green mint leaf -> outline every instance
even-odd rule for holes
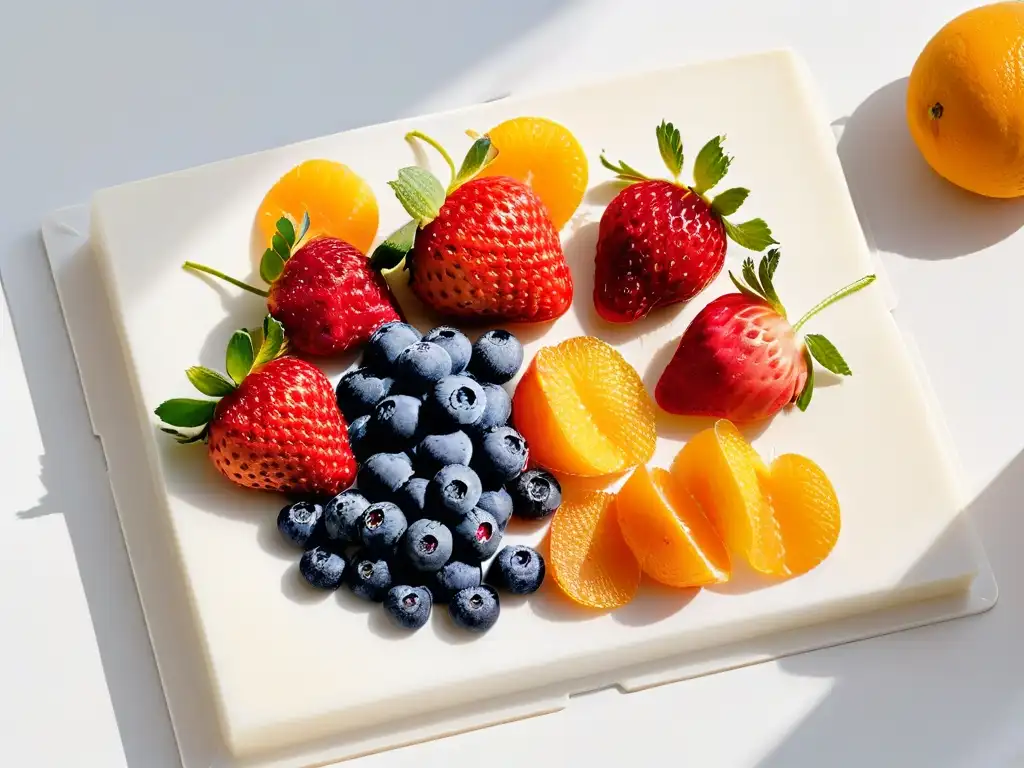
[[[807,370],[807,379],[803,390],[799,395],[796,401],[796,405],[802,412],[806,410],[810,403],[813,395],[814,383],[814,377],[813,362],[808,348],[806,346],[803,352]]]
[[[751,299],[757,301],[764,301],[764,297],[757,294],[745,285],[738,279],[734,276],[731,270],[728,274],[732,282],[739,292]]]
[[[603,152],[599,158],[602,165],[607,169],[615,173],[618,179],[632,182],[648,180],[648,177],[634,168],[621,161],[616,165],[607,160]]]
[[[766,256],[768,263],[768,275],[770,281],[772,279],[777,268],[781,257],[780,249],[774,248],[769,250]]]
[[[299,232],[293,244],[299,244],[308,232],[310,227],[310,219],[308,212],[304,212]]]
[[[731,215],[736,212],[749,195],[749,190],[742,188],[730,188],[716,195],[711,204],[712,209],[719,217],[723,218]]]
[[[672,174],[674,178],[678,178],[682,170],[684,159],[683,146],[680,131],[672,124],[664,121],[656,128],[656,133],[660,154],[666,166]]]
[[[772,234],[766,223],[761,219],[754,219],[735,226],[728,221],[723,220],[727,235],[740,246],[755,251],[761,251],[770,245],[777,244],[777,241],[773,239]]]
[[[277,251],[273,249],[267,249],[261,259],[260,266],[260,276],[267,284],[272,283],[283,273],[285,262]]]
[[[759,261],[759,280],[766,298],[774,305],[781,314],[785,315],[783,307],[773,283],[772,278],[774,271],[773,260],[776,267],[778,262],[778,249],[773,249]]]
[[[186,375],[195,388],[203,394],[213,397],[222,397],[235,390],[235,384],[216,371],[200,366],[193,366],[186,370]]]
[[[753,259],[748,257],[743,261],[742,268],[742,275],[746,283],[754,293],[758,294],[763,300],[768,298],[763,287],[761,285],[755,272]]]
[[[272,238],[273,249],[281,258],[284,263],[290,258],[291,254],[290,248],[284,237],[280,233],[275,233]]]
[[[295,244],[296,240],[295,230],[291,221],[286,217],[281,217],[276,224],[276,229],[287,245],[289,249]]]
[[[164,423],[175,427],[186,428],[193,428],[205,425],[212,419],[216,405],[216,401],[185,398],[167,400],[155,409],[155,415]]]
[[[816,334],[807,334],[804,339],[806,348],[814,359],[829,371],[838,375],[848,376],[852,375],[851,369],[835,346],[824,336]]]
[[[717,136],[709,141],[699,152],[695,161],[694,173],[695,181],[695,189],[699,194],[703,194],[718,184],[726,174],[733,159],[723,151],[722,144],[725,140],[725,136]]]
[[[450,189],[454,189],[472,179],[497,157],[498,149],[492,143],[489,137],[484,136],[475,140],[468,152],[458,172],[452,182]]]
[[[264,321],[263,340],[253,364],[253,369],[277,358],[284,352],[286,346],[283,325],[269,314]]]
[[[399,170],[397,180],[388,182],[394,191],[399,201],[412,218],[422,227],[434,220],[437,216],[445,200],[445,190],[439,180],[426,170],[416,167],[407,167]]]
[[[226,353],[226,369],[228,374],[236,384],[240,385],[251,369],[255,358],[255,354],[252,337],[245,331],[236,331],[229,341]]]
[[[397,267],[413,248],[419,224],[415,221],[410,221],[388,236],[374,251],[370,257],[370,263],[376,269],[382,271]]]

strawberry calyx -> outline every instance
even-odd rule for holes
[[[186,370],[186,377],[200,393],[214,399],[174,398],[161,403],[153,412],[165,426],[159,428],[183,444],[205,441],[208,435],[209,425],[214,416],[216,406],[220,399],[236,390],[251,372],[286,353],[288,347],[282,324],[268,314],[261,328],[239,330],[233,334],[227,346],[225,367],[227,376],[204,366],[192,366]]]
[[[671,174],[671,178],[665,180],[699,196],[711,209],[714,214],[722,223],[728,237],[742,247],[755,251],[761,251],[777,242],[773,237],[770,229],[763,219],[757,218],[738,224],[731,223],[727,218],[737,211],[749,195],[749,190],[738,187],[726,189],[710,199],[707,193],[721,182],[734,159],[723,151],[724,136],[716,136],[706,143],[698,153],[694,163],[694,185],[685,185],[680,180],[685,158],[680,131],[673,124],[663,120],[656,130],[659,151],[665,165]],[[602,165],[615,174],[617,180],[631,184],[654,179],[621,160],[616,163],[610,162],[602,151],[599,158]]]
[[[410,131],[405,137],[407,141],[421,140],[436,150],[443,158],[450,171],[450,181],[446,188],[433,173],[416,166],[406,167],[398,170],[397,179],[388,182],[402,206],[411,217],[411,221],[394,231],[376,248],[370,258],[372,267],[382,271],[396,267],[407,257],[414,245],[416,232],[430,223],[437,217],[448,196],[461,186],[474,178],[497,157],[498,151],[486,135],[476,137],[458,170],[449,152],[436,140],[419,131]]]
[[[289,218],[283,216],[276,223],[276,231],[272,238],[271,247],[266,249],[260,261],[260,278],[270,285],[283,273],[284,267],[308,232],[310,225],[309,213],[304,213],[299,232],[295,231],[294,225]],[[246,283],[208,266],[189,261],[185,261],[183,268],[210,275],[216,277],[251,293],[264,297],[269,296],[267,291]]]
[[[773,248],[761,259],[756,272],[753,259],[749,257],[744,260],[741,273],[743,279],[739,279],[730,271],[729,276],[739,292],[756,301],[767,302],[783,319],[788,316],[773,284],[773,278],[781,256],[779,248]],[[804,334],[802,353],[806,362],[807,376],[804,388],[798,395],[795,402],[800,411],[805,411],[811,400],[814,387],[814,375],[813,362],[817,361],[824,368],[837,375],[852,376],[852,370],[834,344],[821,334]],[[811,318],[838,301],[866,287],[876,280],[876,275],[869,274],[832,293],[810,309],[791,326],[794,333],[798,332]]]

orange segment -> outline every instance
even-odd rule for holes
[[[638,563],[624,539],[616,518],[615,497],[604,492],[589,492],[577,500],[563,503],[556,513],[551,523],[549,565],[554,580],[567,597],[580,605],[600,609],[612,609],[627,604],[637,593],[641,579],[641,571]]]
[[[667,470],[659,468],[648,470],[646,466],[639,466],[617,494],[616,501],[619,524],[625,539],[644,572],[654,579],[671,587],[694,587],[727,581],[730,575],[729,557],[719,536],[692,496],[675,482]]]
[[[838,499],[831,483],[821,468],[809,459],[794,453],[778,456],[772,463],[769,476],[764,480],[769,502],[778,525],[784,550],[784,566],[779,575],[797,575],[805,573],[820,564],[833,551],[840,532],[840,516]]]
[[[278,180],[268,192],[261,203],[257,213],[257,224],[268,245],[276,229],[276,222],[283,216],[290,218],[297,230],[305,212],[309,214],[311,224],[308,237],[329,236],[344,240],[365,253],[369,252],[378,228],[378,208],[375,196],[368,183],[344,164],[324,159],[312,159],[294,167]]]
[[[560,230],[570,219],[582,201],[588,182],[588,162],[581,146],[573,134],[563,126],[548,119],[537,117],[520,117],[505,121],[486,133],[499,152],[496,158],[479,176],[509,176],[529,184],[546,205],[556,228]]]
[[[516,389],[513,401],[513,415],[515,426],[527,440],[534,460],[552,471],[584,476],[599,476],[617,473],[646,462],[653,455],[656,439],[654,407],[639,375],[614,348],[593,336],[569,338],[557,345],[543,348],[537,353]]]

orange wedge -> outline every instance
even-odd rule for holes
[[[502,122],[486,133],[499,152],[496,158],[479,176],[508,176],[525,182],[535,191],[545,204],[557,229],[561,229],[570,219],[582,201],[588,182],[588,162],[581,146],[575,137],[567,128],[549,119],[537,117],[519,117]]]
[[[290,218],[297,232],[305,213],[311,218],[308,239],[319,236],[327,236],[344,240],[364,253],[369,251],[377,232],[379,215],[376,198],[368,183],[344,164],[325,159],[312,159],[294,167],[278,180],[267,193],[257,210],[257,224],[268,246],[276,230],[276,223],[282,217]]]

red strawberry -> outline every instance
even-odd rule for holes
[[[210,460],[226,478],[244,487],[278,492],[335,495],[352,484],[357,468],[349,443],[347,425],[337,407],[333,386],[321,370],[309,362],[290,356],[281,356],[286,348],[282,324],[268,316],[262,333],[241,331],[234,333],[227,350],[227,368],[230,379],[208,368],[194,367],[187,370],[188,378],[201,393],[218,399],[171,399],[160,405],[154,413],[169,427],[161,428],[183,443],[206,441]]]
[[[729,275],[740,292],[721,295],[701,310],[684,332],[675,353],[658,382],[654,395],[661,408],[675,414],[724,418],[739,422],[753,421],[770,417],[793,401],[802,411],[810,404],[814,382],[812,357],[828,370],[840,375],[851,375],[851,370],[834,345],[823,336],[810,334],[800,339],[797,332],[813,316],[836,301],[861,289],[875,280],[875,275],[869,275],[834,293],[807,312],[799,321],[791,325],[773,285],[773,276],[780,257],[779,249],[772,249],[762,259],[756,275],[752,258],[745,259],[743,266],[744,283]]]
[[[497,155],[486,136],[475,141],[458,173],[448,153],[434,141],[416,132],[407,136],[422,138],[440,151],[452,170],[452,181],[446,191],[431,173],[416,167],[400,169],[397,180],[389,183],[413,220],[380,246],[372,257],[375,267],[391,268],[405,256],[412,290],[424,304],[443,317],[513,322],[545,322],[563,315],[572,302],[573,282],[556,229],[543,202],[526,184],[508,177],[472,178]]]
[[[339,354],[365,344],[374,330],[386,323],[402,319],[396,302],[385,279],[371,267],[366,256],[354,246],[336,238],[324,237],[312,239],[294,251],[295,244],[303,239],[310,222],[306,215],[298,238],[288,218],[279,219],[273,247],[265,251],[260,267],[261,277],[270,284],[269,292],[244,283],[206,266],[186,261],[185,267],[216,276],[255,294],[267,297],[268,312],[283,324],[292,345],[300,352],[318,357]]]
[[[679,183],[684,158],[680,132],[670,123],[663,122],[656,130],[661,155],[673,176],[673,182],[649,178],[625,163],[611,164],[602,154],[601,163],[631,185],[614,197],[601,218],[596,256],[594,300],[598,315],[611,322],[631,322],[643,318],[654,308],[689,300],[709,285],[719,275],[724,263],[728,237],[744,247],[759,251],[775,242],[767,225],[759,218],[734,226],[725,217],[735,212],[750,193],[744,188],[727,189],[710,201],[705,194],[722,180],[733,160],[722,151],[723,136],[715,137],[698,152],[694,167],[695,184],[691,187]]]

